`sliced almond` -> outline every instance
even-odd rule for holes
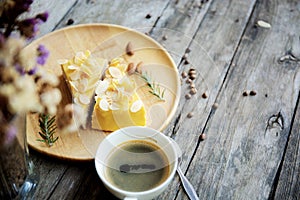
[[[101,95],[105,93],[105,92],[108,88],[109,86],[109,82],[106,80],[100,81],[102,80],[100,80],[96,89],[95,92],[97,95]]]
[[[79,96],[79,100],[81,103],[86,105],[90,103],[90,98],[87,96],[83,94],[80,94]]]
[[[108,71],[109,71],[110,74],[113,78],[120,79],[122,78],[122,72],[116,67],[109,67]]]
[[[271,25],[268,23],[262,20],[258,20],[257,23],[258,26],[265,28],[271,28]]]
[[[106,99],[101,99],[99,103],[99,107],[104,111],[108,111],[109,109],[109,104]]]
[[[68,60],[66,59],[59,59],[58,58],[57,63],[61,65],[69,63],[68,62]]]
[[[75,81],[79,79],[80,77],[80,72],[79,71],[75,71],[71,73],[70,74],[69,76],[72,81]]]
[[[80,67],[76,65],[70,65],[69,64],[68,69],[72,70],[76,70],[80,69]]]
[[[137,112],[142,108],[143,104],[141,100],[138,100],[134,102],[133,103],[131,106],[130,111],[134,113]]]

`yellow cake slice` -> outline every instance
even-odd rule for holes
[[[93,112],[92,117],[92,128],[98,129],[106,131],[114,131],[120,128],[130,126],[142,126],[146,125],[146,113],[145,108],[143,103],[136,92],[136,85],[134,79],[126,73],[127,69],[127,65],[122,58],[117,58],[112,60],[105,72],[105,78],[99,82],[95,91],[95,103]]]
[[[85,129],[86,125],[89,113],[89,107],[93,101],[94,93],[96,87],[99,81],[104,69],[106,68],[108,64],[107,60],[100,58],[96,58],[91,55],[90,51],[86,50],[85,52],[77,52],[73,58],[69,60],[60,60],[58,61],[61,66],[64,76],[71,92],[74,103],[83,109],[84,117],[83,115],[82,119],[86,119],[80,125]]]

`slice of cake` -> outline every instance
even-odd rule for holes
[[[77,52],[73,58],[69,60],[60,60],[59,63],[61,65],[62,71],[71,92],[74,103],[83,109],[84,114],[83,119],[86,119],[81,124],[85,129],[89,113],[89,108],[94,96],[94,91],[105,68],[108,65],[107,60],[100,58],[96,58],[92,57],[90,51],[86,50],[85,52]]]
[[[136,86],[135,82],[133,78],[127,74],[127,65],[122,58],[117,58],[112,60],[105,72],[104,79],[100,81],[95,91],[95,103],[93,112],[92,117],[92,128],[98,129],[106,131],[114,131],[120,128],[128,126],[144,126],[146,123],[146,113],[145,108],[136,91]]]

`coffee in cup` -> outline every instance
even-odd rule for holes
[[[173,178],[175,174],[178,163],[177,158],[178,156],[175,148],[171,140],[163,134],[153,129],[145,127],[133,126],[118,130],[108,135],[101,143],[98,148],[95,160],[96,169],[104,185],[117,197],[123,199],[152,199],[164,191]]]

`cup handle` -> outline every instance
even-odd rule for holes
[[[126,197],[122,200],[139,200],[135,197]]]

